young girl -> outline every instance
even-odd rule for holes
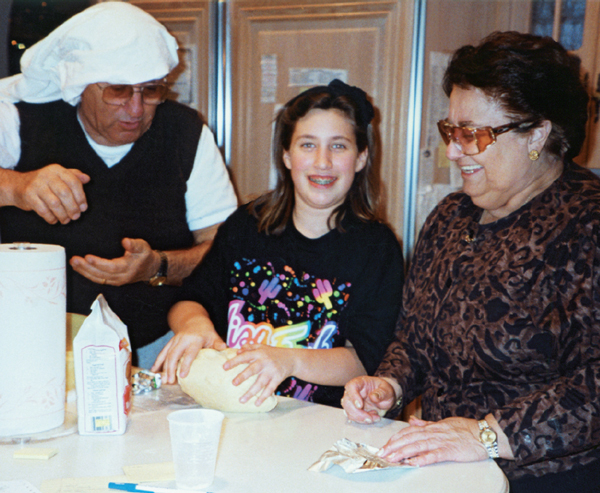
[[[181,300],[170,310],[169,323],[175,335],[158,356],[153,371],[163,368],[167,384],[175,382],[177,365],[181,359],[181,375],[185,377],[200,348],[238,348],[238,355],[223,365],[226,371],[244,362],[249,365],[234,381],[235,385],[258,373],[257,381],[239,401],[245,402],[257,393],[256,406],[273,393],[325,404],[339,406],[344,384],[354,377],[374,373],[392,337],[400,305],[403,277],[403,259],[399,243],[390,229],[379,221],[379,184],[373,161],[374,148],[371,121],[375,111],[362,90],[335,80],[328,85],[309,89],[287,103],[277,117],[273,147],[278,181],[275,189],[237,210],[220,228],[212,248],[202,263],[186,281]]]

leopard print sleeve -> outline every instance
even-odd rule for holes
[[[492,411],[509,439],[516,461],[498,461],[510,478],[562,471],[600,458],[600,267],[600,182],[588,171],[571,164],[554,184],[516,212],[494,223],[482,226],[477,223],[481,213],[464,194],[454,194],[445,199],[432,214],[424,227],[414,254],[404,292],[404,307],[397,328],[396,337],[377,373],[396,378],[409,398],[422,394],[424,419],[435,420],[456,416],[480,419]]]

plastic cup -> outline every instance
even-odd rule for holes
[[[205,490],[213,483],[220,436],[224,414],[219,411],[207,409],[193,409],[176,411],[168,415],[171,442],[175,473],[176,484],[178,488],[192,490]]]

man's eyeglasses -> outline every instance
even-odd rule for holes
[[[520,127],[526,124],[530,124],[530,126],[538,120],[529,119],[527,120],[519,121],[496,127],[484,126],[486,127],[477,127],[459,126],[453,125],[444,120],[437,121],[437,125],[442,138],[447,146],[453,141],[464,155],[475,155],[484,151],[491,145],[495,143],[498,135]]]
[[[107,104],[111,105],[122,106],[128,103],[136,92],[141,94],[143,103],[151,105],[158,105],[165,101],[169,89],[166,83],[151,83],[140,85],[124,85],[126,84],[113,85],[97,83],[98,87],[102,88],[102,100]]]

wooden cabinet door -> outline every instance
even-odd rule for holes
[[[240,199],[245,201],[271,188],[274,182],[271,166],[271,140],[273,121],[277,110],[291,98],[312,85],[326,84],[335,77],[362,88],[372,97],[377,110],[376,122],[380,131],[381,173],[386,192],[388,219],[398,234],[402,231],[404,186],[404,169],[413,11],[413,0],[346,0],[342,1],[306,0],[234,0],[227,2],[229,84],[231,88],[231,113],[230,136],[230,165]]]

